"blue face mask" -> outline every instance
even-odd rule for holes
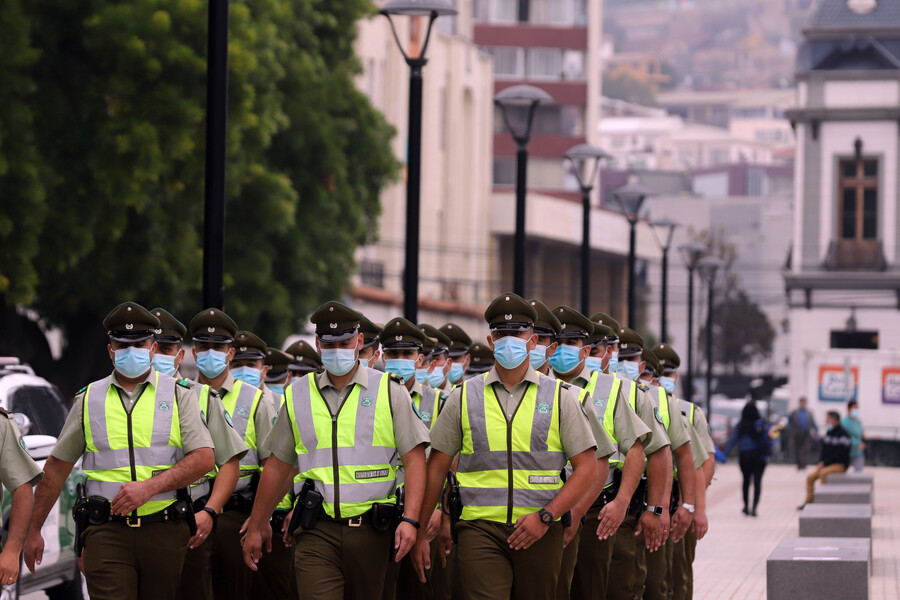
[[[568,373],[577,368],[581,360],[579,355],[581,348],[573,345],[561,344],[550,358],[550,364],[557,373],[563,374]]]
[[[244,366],[232,368],[231,373],[234,378],[240,381],[244,382],[253,387],[259,387],[261,380],[261,370],[252,367]]]
[[[602,358],[589,356],[585,360],[585,365],[589,370],[598,372],[602,371]]]
[[[114,364],[117,371],[127,378],[136,378],[149,370],[151,366],[150,350],[147,348],[139,348],[132,346],[126,348],[115,350],[115,359]]]
[[[666,390],[669,394],[673,394],[675,390],[675,379],[671,377],[661,376],[659,379],[659,383],[662,388]]]
[[[852,409],[850,413],[851,417],[852,417],[855,419],[859,419],[860,414],[859,409]]]
[[[613,352],[609,360],[608,367],[608,373],[616,373],[618,369],[618,363],[619,365],[618,356],[618,352]]]
[[[638,362],[630,361],[624,361],[619,364],[619,371],[627,378],[633,381],[637,381],[640,375],[640,366]]]
[[[420,369],[415,369],[415,375],[416,381],[422,384],[428,384],[428,378],[429,374],[427,369],[423,368],[418,368]]]
[[[364,367],[369,367],[369,364],[370,358],[364,358],[360,357],[359,360],[360,364]]]
[[[464,374],[463,367],[463,363],[453,363],[450,368],[448,376],[451,383],[455,384],[459,382],[462,378]]]
[[[284,384],[267,384],[267,385],[272,392],[279,395],[284,395]]]
[[[834,426],[831,424],[827,424],[826,427],[826,431],[830,431],[829,432],[833,429]]]
[[[412,380],[415,376],[416,371],[415,366],[415,361],[411,359],[385,359],[385,371],[393,374],[401,378],[405,382]]]
[[[436,366],[431,372],[428,376],[428,381],[429,385],[436,388],[442,384],[445,378],[443,370],[443,366],[439,367]]]
[[[173,356],[161,354],[157,352],[152,359],[153,368],[163,374],[174,377],[176,373],[176,368],[174,362],[175,357]]]
[[[529,354],[529,359],[531,367],[538,370],[547,361],[546,354],[547,347],[542,345],[537,345]]]
[[[227,357],[227,353],[211,350],[198,352],[197,357],[197,365],[198,369],[203,375],[209,379],[213,379],[224,371],[228,364]]]
[[[327,371],[336,376],[340,376],[345,375],[350,372],[357,363],[356,349],[352,348],[334,348],[330,349],[322,349],[321,354],[322,363]]]
[[[497,363],[502,367],[506,369],[514,369],[520,366],[528,357],[529,353],[526,340],[512,336],[507,336],[494,341],[494,356]]]

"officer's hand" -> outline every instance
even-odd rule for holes
[[[566,548],[575,536],[580,530],[578,521],[580,521],[580,516],[577,522],[573,515],[573,521],[571,526],[564,528],[564,542],[563,547]]]
[[[450,517],[442,513],[441,517],[441,528],[439,538],[439,554],[441,561],[442,568],[447,568],[447,558],[450,554],[452,550],[452,533]]]
[[[39,529],[35,531],[30,530],[26,538],[23,551],[25,564],[31,573],[35,573],[35,566],[41,564],[44,548],[44,540]]]
[[[693,519],[693,515],[688,510],[682,506],[680,506],[673,517],[670,537],[675,544],[680,541],[686,533]]]
[[[542,538],[549,528],[549,526],[543,523],[538,513],[534,512],[520,517],[515,524],[515,531],[507,540],[511,548],[514,550],[526,549]]]
[[[658,549],[659,545],[658,541],[662,528],[661,517],[658,516],[648,511],[643,511],[640,517],[635,530],[635,537],[643,534],[646,548],[652,552]]]
[[[118,493],[111,501],[111,510],[114,515],[127,515],[131,513],[147,502],[152,495],[147,485],[149,480],[139,482],[127,482],[122,484]]]
[[[605,505],[598,516],[600,523],[597,529],[597,535],[600,540],[605,540],[611,538],[620,527],[626,516],[628,507],[628,503],[618,497]]]
[[[668,509],[664,509],[664,511],[660,518],[661,528],[658,534],[657,543],[657,549],[665,544],[671,529],[671,519]]]
[[[691,525],[692,529],[696,535],[697,540],[701,540],[706,534],[708,530],[708,518],[704,509],[696,509]]]
[[[441,525],[441,519],[442,513],[440,509],[436,509],[432,514],[426,527],[425,535],[427,540],[431,542],[436,538],[440,531]]]
[[[419,580],[423,583],[427,583],[426,575],[426,571],[430,571],[432,566],[430,560],[430,544],[423,534],[417,537],[411,553],[410,553],[414,568]]]
[[[241,539],[241,543],[244,562],[253,572],[258,571],[258,563],[262,555],[262,539],[259,529],[249,528]]]
[[[293,508],[286,516],[283,522],[281,531],[282,541],[286,547],[293,547],[295,544],[295,539],[290,530],[290,523],[292,518]]]
[[[15,583],[19,574],[19,559],[18,554],[8,549],[4,549],[0,554],[0,585],[11,585]]]
[[[188,547],[192,549],[196,548],[203,544],[208,538],[213,526],[212,517],[205,511],[200,511],[195,513],[196,527],[196,534],[190,538],[188,542]]]
[[[416,542],[417,536],[417,529],[411,524],[405,521],[400,523],[395,532],[394,548],[396,552],[395,562],[399,563],[403,557],[407,554]]]

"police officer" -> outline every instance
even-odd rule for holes
[[[673,484],[667,509],[671,518],[671,532],[664,545],[658,551],[646,554],[647,574],[643,597],[648,600],[667,600],[669,595],[668,578],[675,541],[681,541],[692,521],[695,510],[695,487],[696,471],[704,462],[705,456],[700,447],[691,443],[690,433],[674,399],[670,400],[665,389],[658,385],[658,377],[662,367],[652,350],[644,348],[641,356],[644,367],[640,380],[649,386],[650,396],[663,422],[670,440],[674,461]],[[636,552],[643,552],[644,548],[638,545]]]
[[[647,386],[637,381],[642,372],[641,356],[644,344],[643,338],[631,329],[623,328],[618,331],[618,364],[616,376],[628,387],[629,400],[634,393],[636,414],[650,427],[653,436],[665,441],[664,447],[652,454],[647,450],[645,491],[640,491],[635,501],[640,504],[641,496],[646,496],[646,503],[639,515],[629,515],[620,527],[615,538],[613,556],[610,570],[618,576],[610,580],[607,596],[612,600],[623,600],[635,597],[642,597],[647,573],[646,552],[638,552],[637,545],[643,545],[650,553],[658,550],[668,537],[670,520],[668,506],[672,482],[673,463],[667,434],[659,411],[655,408]]]
[[[593,335],[594,324],[574,309],[563,306],[554,308],[553,313],[560,323],[559,346],[551,358],[554,376],[585,391],[580,396],[583,405],[599,418],[616,451],[609,461],[608,475],[597,489],[593,489],[581,499],[573,510],[575,516],[586,515],[587,528],[567,548],[570,572],[568,581],[560,581],[566,587],[558,587],[557,598],[570,597],[576,599],[604,599],[606,595],[615,533],[625,518],[641,477],[646,449],[651,454],[658,451],[664,442],[658,438],[651,439],[651,430],[634,412],[634,398],[628,395],[618,379],[613,376],[593,371],[587,367],[586,361],[592,349],[588,341]]]
[[[295,379],[286,391],[284,403],[265,446],[273,451],[261,480],[256,501],[243,542],[244,562],[255,569],[263,549],[264,524],[297,471],[307,481],[301,494],[302,510],[296,531],[295,568],[300,599],[369,599],[382,588],[393,548],[396,562],[402,559],[414,542],[422,500],[427,432],[414,412],[407,388],[390,375],[362,366],[357,358],[364,339],[359,330],[359,314],[338,302],[327,302],[311,316],[326,372]],[[405,469],[405,508],[399,515],[395,503],[396,468],[399,456]]]
[[[381,362],[381,356],[379,336],[384,327],[373,322],[361,314],[360,317],[360,331],[364,337],[364,342],[363,347],[360,352],[360,361],[363,366],[374,368]]]
[[[597,442],[573,389],[532,369],[528,357],[536,342],[533,326],[538,317],[533,307],[519,296],[507,292],[493,301],[484,313],[491,332],[488,341],[498,362],[488,374],[470,379],[452,393],[432,430],[432,451],[429,459],[427,488],[421,519],[427,519],[439,498],[454,456],[460,454],[457,476],[462,509],[456,528],[458,539],[458,565],[464,598],[507,598],[554,599],[563,551],[564,526],[560,519],[597,480]],[[430,550],[425,532],[420,531],[412,557],[423,582],[430,567]],[[563,484],[560,472],[569,460],[575,470]]]
[[[473,376],[486,373],[492,369],[495,363],[493,351],[488,345],[477,342],[470,345],[468,350],[469,356],[469,362],[464,374],[464,380]]]
[[[224,504],[233,491],[239,475],[239,461],[246,453],[248,449],[226,418],[223,406],[217,392],[210,390],[209,386],[197,386],[182,378],[179,368],[184,356],[183,339],[188,329],[169,312],[161,308],[154,308],[150,312],[160,320],[160,326],[155,335],[157,350],[153,357],[153,365],[156,370],[172,376],[193,388],[203,421],[208,430],[214,446],[216,468],[191,484],[190,491],[197,530],[189,541],[182,572],[191,576],[181,578],[176,596],[179,600],[212,599],[212,544],[209,540],[215,533],[217,520]]]
[[[275,411],[280,407],[285,387],[290,383],[291,373],[288,368],[295,357],[277,348],[270,347],[266,349],[266,357],[265,362],[267,369],[265,380],[265,384],[275,397]]]
[[[537,343],[535,347],[529,354],[530,365],[544,375],[550,375],[550,365],[549,361],[558,345],[557,338],[561,332],[561,325],[558,320],[544,303],[538,300],[530,300],[530,304],[535,309],[537,316],[534,327],[534,331],[537,336]]]
[[[301,377],[310,373],[321,373],[323,369],[321,357],[317,350],[304,340],[300,339],[291,344],[285,351],[295,358],[288,368],[292,375],[292,379]]]
[[[605,348],[603,356],[601,358],[601,364],[603,372],[610,374],[616,373],[618,368],[618,331],[622,328],[617,320],[605,313],[601,312],[597,312],[589,318],[596,325],[601,325],[612,330],[607,335],[605,339]],[[598,333],[602,330],[596,328]]]
[[[250,450],[239,461],[239,477],[233,492],[224,504],[222,513],[218,519],[216,534],[212,541],[212,568],[213,590],[216,600],[245,599],[250,589],[252,574],[243,564],[239,544],[241,526],[249,513],[261,467],[268,455],[267,451],[260,447],[260,443],[272,426],[273,414],[268,403],[262,400],[262,391],[255,385],[235,378],[229,368],[234,358],[260,360],[265,348],[264,342],[251,346],[245,337],[240,356],[234,344],[238,329],[233,320],[220,310],[210,307],[196,314],[188,325],[194,342],[193,350],[199,373],[197,382],[218,392],[225,410],[230,417],[237,433]]]
[[[448,353],[450,359],[452,363],[448,372],[448,376],[447,383],[443,389],[448,393],[452,390],[453,386],[459,385],[463,380],[465,373],[470,361],[469,351],[469,347],[472,343],[471,337],[460,327],[453,323],[446,323],[440,329],[451,341]]]
[[[451,385],[449,382],[449,371],[452,365],[452,361],[449,356],[449,348],[453,341],[445,334],[436,328],[427,324],[421,323],[418,326],[428,339],[435,341],[428,357],[428,385],[433,388],[448,391]]]
[[[261,400],[268,405],[269,412],[274,416],[280,404],[273,392],[265,383],[268,373],[268,368],[266,364],[267,346],[263,340],[251,332],[241,330],[236,333],[233,343],[236,351],[234,357],[229,364],[231,375],[237,380],[261,390]]]
[[[697,540],[704,537],[708,529],[708,519],[706,513],[706,491],[715,472],[715,447],[711,437],[705,415],[699,406],[684,400],[676,399],[675,390],[678,377],[677,370],[680,366],[680,357],[669,344],[659,344],[652,349],[659,361],[662,371],[659,381],[661,387],[665,389],[670,399],[674,400],[687,422],[691,436],[692,449],[701,448],[704,455],[703,464],[696,470],[695,493],[696,508],[691,526],[681,540],[673,543],[672,558],[670,565],[670,597],[674,600],[691,599],[693,590],[693,577],[692,564],[694,559]]]
[[[12,499],[9,512],[6,542],[0,546],[0,587],[15,585],[19,575],[19,557],[26,539],[34,505],[33,488],[44,476],[39,466],[31,459],[21,435],[10,413],[0,407],[0,485],[0,501],[2,501],[2,489],[11,490]]]
[[[44,554],[40,530],[76,461],[83,457],[82,467],[87,476],[85,493],[90,499],[84,507],[91,522],[80,521],[83,565],[90,597],[95,600],[174,598],[191,530],[186,519],[190,506],[176,493],[211,470],[215,463],[212,442],[190,387],[152,369],[152,358],[157,346],[153,338],[160,325],[156,317],[134,302],[125,302],[111,311],[102,322],[109,336],[108,353],[116,369],[108,376],[80,390],[49,459],[45,462],[44,477],[35,492],[35,507],[25,551],[25,561],[31,571]]]

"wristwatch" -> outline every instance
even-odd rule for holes
[[[217,528],[218,513],[210,507],[204,506],[201,511],[208,513],[212,519],[212,525],[211,532],[215,533]]]
[[[691,504],[683,503],[682,502],[682,507],[686,509],[690,514],[694,514],[695,512],[695,506]]]
[[[663,507],[658,505],[646,505],[644,510],[650,512],[657,516],[662,516],[663,512]]]
[[[545,508],[541,508],[538,513],[542,522],[549,527],[555,519],[553,514]]]

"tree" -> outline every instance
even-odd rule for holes
[[[62,358],[54,365],[42,340],[3,339],[0,353],[22,354],[69,392],[110,369],[100,322],[104,314],[121,301],[133,299],[149,307],[164,306],[187,322],[200,308],[201,290],[207,4],[198,0],[14,2],[18,12],[0,11],[0,48],[14,43],[22,66],[0,75],[15,79],[16,86],[0,85],[0,136],[7,136],[6,112],[28,110],[27,118],[11,120],[20,130],[11,147],[0,137],[0,161],[18,161],[9,172],[32,183],[15,189],[22,203],[0,202],[0,242],[23,240],[13,254],[0,257],[0,290],[5,306],[0,329],[34,333],[33,321],[62,330],[65,341]],[[356,21],[373,10],[368,0],[233,0],[230,18],[226,224],[226,309],[238,323],[277,346],[318,303],[342,293],[350,278],[355,247],[372,237],[365,225],[377,218],[379,193],[398,173],[398,163],[389,148],[393,130],[352,83],[360,67],[353,53]],[[0,169],[0,191],[16,183]],[[2,34],[8,30],[27,33],[12,40]]]
[[[755,303],[751,301],[743,291],[737,291],[715,304],[713,319],[713,356],[714,362],[731,369],[732,374],[740,374],[742,367],[757,359],[771,356],[775,333],[766,316]],[[705,350],[706,326],[704,323],[699,332],[698,339],[704,342],[699,346]]]

